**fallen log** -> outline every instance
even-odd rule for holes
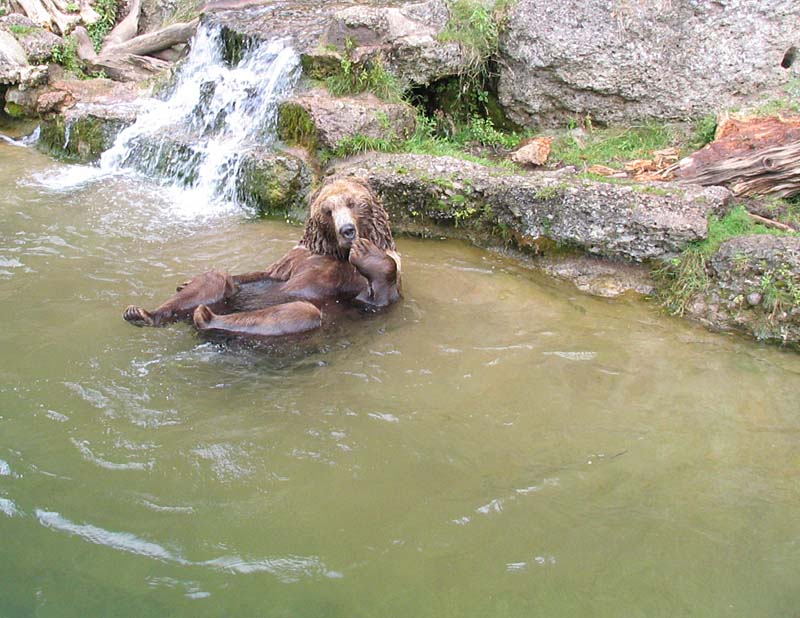
[[[681,182],[705,185],[727,185],[735,195],[769,195],[786,198],[800,193],[800,118],[771,118],[732,119],[721,124],[714,142],[679,162],[674,172]]]
[[[97,57],[92,41],[86,29],[82,26],[78,26],[73,32],[73,36],[77,43],[76,53],[79,59],[85,61],[94,61]]]
[[[123,82],[132,81],[138,81],[152,77],[171,67],[169,62],[150,57],[131,54],[115,54],[98,57],[88,62],[89,69],[94,72],[103,72],[110,79]]]
[[[119,22],[104,39],[101,53],[104,53],[106,50],[132,39],[137,36],[140,15],[141,11],[141,0],[132,0],[129,11],[126,17]]]
[[[131,54],[143,56],[162,51],[178,44],[187,43],[195,33],[200,20],[196,19],[189,22],[176,23],[153,32],[141,35],[120,44],[103,48],[101,56],[125,54]]]

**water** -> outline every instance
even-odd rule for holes
[[[245,51],[240,61],[234,67],[223,62],[223,45],[218,28],[201,26],[193,40],[191,53],[179,72],[177,82],[165,101],[153,100],[147,112],[139,116],[134,124],[121,132],[112,147],[101,156],[100,172],[134,169],[180,188],[173,196],[188,207],[199,202],[218,211],[238,206],[236,183],[242,161],[249,150],[269,148],[274,140],[277,121],[277,105],[293,88],[300,74],[300,57],[282,40],[266,42]]]
[[[188,276],[216,265],[244,272],[278,259],[300,236],[300,229],[227,212],[199,220],[179,211],[163,187],[123,174],[54,191],[51,179],[82,173],[26,149],[0,142],[0,316],[0,617],[104,616],[581,616],[792,616],[800,604],[800,408],[800,357],[664,317],[646,302],[596,300],[463,243],[402,239],[406,299],[390,313],[343,324],[308,350],[275,353],[203,342],[188,325],[139,330],[123,322],[121,312],[130,301],[152,306]]]

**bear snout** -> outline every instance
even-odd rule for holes
[[[339,234],[347,240],[351,241],[355,239],[357,234],[355,225],[348,223],[339,228]]]

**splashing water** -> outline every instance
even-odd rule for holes
[[[201,26],[194,39],[191,54],[182,68],[171,96],[165,101],[154,100],[151,109],[140,116],[135,123],[120,133],[112,147],[101,156],[100,169],[106,173],[131,168],[152,177],[160,177],[164,183],[177,189],[173,196],[179,213],[190,215],[230,209],[240,205],[236,189],[237,178],[247,153],[256,148],[268,148],[275,140],[278,102],[291,91],[300,75],[299,57],[283,40],[264,42],[247,50],[238,64],[230,67],[223,58],[223,44],[219,28]]]

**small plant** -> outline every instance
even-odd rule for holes
[[[693,122],[693,129],[691,138],[688,145],[691,150],[695,151],[714,141],[717,127],[717,120],[715,114],[709,114]]]
[[[326,85],[329,91],[336,96],[343,96],[367,92],[371,92],[383,100],[396,102],[401,100],[401,89],[393,75],[386,70],[380,58],[372,58],[363,63],[356,62],[352,56],[356,45],[351,39],[347,39],[340,63],[339,70],[333,75],[326,79]]]
[[[66,11],[70,13],[77,13],[80,9],[79,5],[75,2],[68,2],[65,6]]]
[[[9,31],[16,35],[21,36],[26,36],[40,29],[33,26],[29,26],[17,24],[12,24],[8,26]]]
[[[473,115],[467,125],[458,132],[455,137],[456,141],[463,143],[474,142],[485,146],[500,147],[507,149],[512,149],[519,145],[522,136],[515,134],[511,134],[502,132],[496,129],[491,119]]]
[[[654,278],[660,283],[661,290],[659,293],[662,303],[671,314],[683,315],[692,298],[708,289],[709,281],[707,270],[707,261],[719,248],[724,241],[734,237],[750,234],[763,234],[784,235],[785,232],[764,227],[753,220],[743,206],[739,203],[722,219],[713,216],[709,218],[707,239],[693,244],[678,257],[674,258],[665,266],[653,271]],[[737,257],[736,266],[742,268],[742,259]]]
[[[62,45],[55,46],[51,53],[51,60],[55,63],[59,64],[72,73],[81,78],[85,78],[86,76],[83,71],[82,64],[77,55],[77,40],[73,37],[67,37]]]
[[[118,10],[119,0],[98,0],[94,5],[95,11],[100,15],[100,19],[95,23],[87,26],[87,30],[95,48],[95,51],[99,52],[102,46],[103,38],[111,31],[115,24]]]

